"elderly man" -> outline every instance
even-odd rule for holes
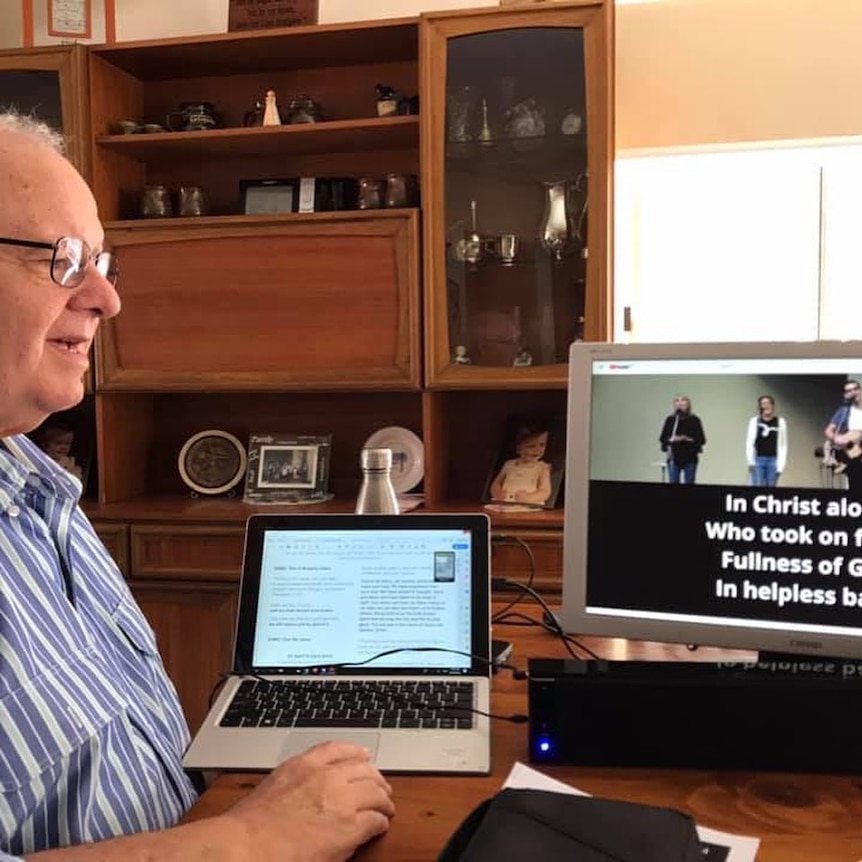
[[[217,818],[176,826],[196,795],[180,764],[189,736],[173,687],[165,673],[151,632],[122,577],[79,508],[80,484],[23,436],[52,413],[80,402],[90,348],[100,321],[120,312],[114,260],[103,247],[104,237],[91,191],[62,153],[62,141],[45,126],[11,114],[0,115],[0,471],[0,860],[19,858],[86,860],[336,860],[349,858],[358,845],[386,831],[394,811],[389,784],[368,761],[366,751],[351,745],[327,743],[281,764],[240,804]]]

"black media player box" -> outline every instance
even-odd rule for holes
[[[784,657],[780,660],[745,663],[610,661],[535,659],[529,660],[529,756],[532,763],[641,767],[751,769],[785,771],[860,772],[862,763],[862,660]]]

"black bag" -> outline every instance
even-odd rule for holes
[[[529,789],[504,789],[472,811],[450,838],[438,858],[438,862],[513,862],[517,860],[540,860],[544,862],[702,862],[703,857],[694,822],[688,815],[673,809],[627,802]]]

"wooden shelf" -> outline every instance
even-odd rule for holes
[[[175,237],[177,231],[188,228],[193,231],[221,227],[247,227],[271,225],[281,223],[297,225],[319,223],[340,223],[353,225],[358,233],[361,229],[361,225],[387,219],[399,219],[415,208],[378,208],[367,210],[346,210],[305,213],[258,214],[247,215],[243,214],[197,216],[185,218],[176,216],[161,218],[138,218],[134,219],[105,221],[103,225],[106,231],[126,230],[150,232],[164,230],[168,237]]]
[[[549,174],[546,163],[560,161],[570,168],[574,157],[586,163],[587,151],[585,132],[574,135],[564,135],[558,132],[553,132],[541,137],[529,138],[498,137],[489,145],[474,140],[461,143],[447,143],[445,155],[447,173],[454,170],[471,171],[485,169],[496,172],[507,169],[522,170],[537,166],[545,166],[545,175]]]
[[[149,162],[189,158],[204,159],[229,156],[293,156],[312,153],[373,152],[383,149],[414,148],[418,146],[419,117],[414,115],[391,117],[327,121],[316,123],[249,128],[241,127],[185,132],[164,132],[97,136],[96,141],[99,146],[118,154]]]
[[[361,21],[355,24],[319,25],[275,29],[250,33],[235,33],[210,36],[139,41],[94,49],[92,53],[142,81],[159,81],[231,74],[243,74],[327,66],[344,66],[418,59],[418,20],[413,17],[378,22],[373,27]]]
[[[246,503],[239,497],[220,497],[210,498],[175,495],[146,495],[104,505],[92,500],[83,500],[83,506],[89,518],[95,521],[116,521],[170,523],[234,523],[242,525],[251,514],[327,513],[348,513],[354,510],[355,498],[335,498],[326,502],[299,506],[289,505],[253,505]],[[563,530],[563,508],[548,511],[520,512],[508,514],[489,513],[493,530],[504,532],[509,529]],[[483,512],[481,503],[468,501],[451,501],[432,506],[421,505],[415,512]]]
[[[174,495],[144,495],[127,500],[106,504],[100,504],[93,501],[84,501],[83,506],[89,518],[96,521],[117,521],[169,523],[173,524],[190,523],[236,523],[242,526],[249,516],[257,513],[270,514],[296,512],[306,513],[311,512],[340,513],[353,511],[355,501],[334,499],[326,502],[304,506],[270,505],[253,505],[246,503],[239,497],[217,497],[211,498]]]

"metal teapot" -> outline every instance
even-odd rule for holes
[[[168,113],[166,119],[167,127],[173,131],[191,131],[215,128],[217,124],[214,113],[214,106],[213,102],[198,101],[181,103],[178,110]]]

